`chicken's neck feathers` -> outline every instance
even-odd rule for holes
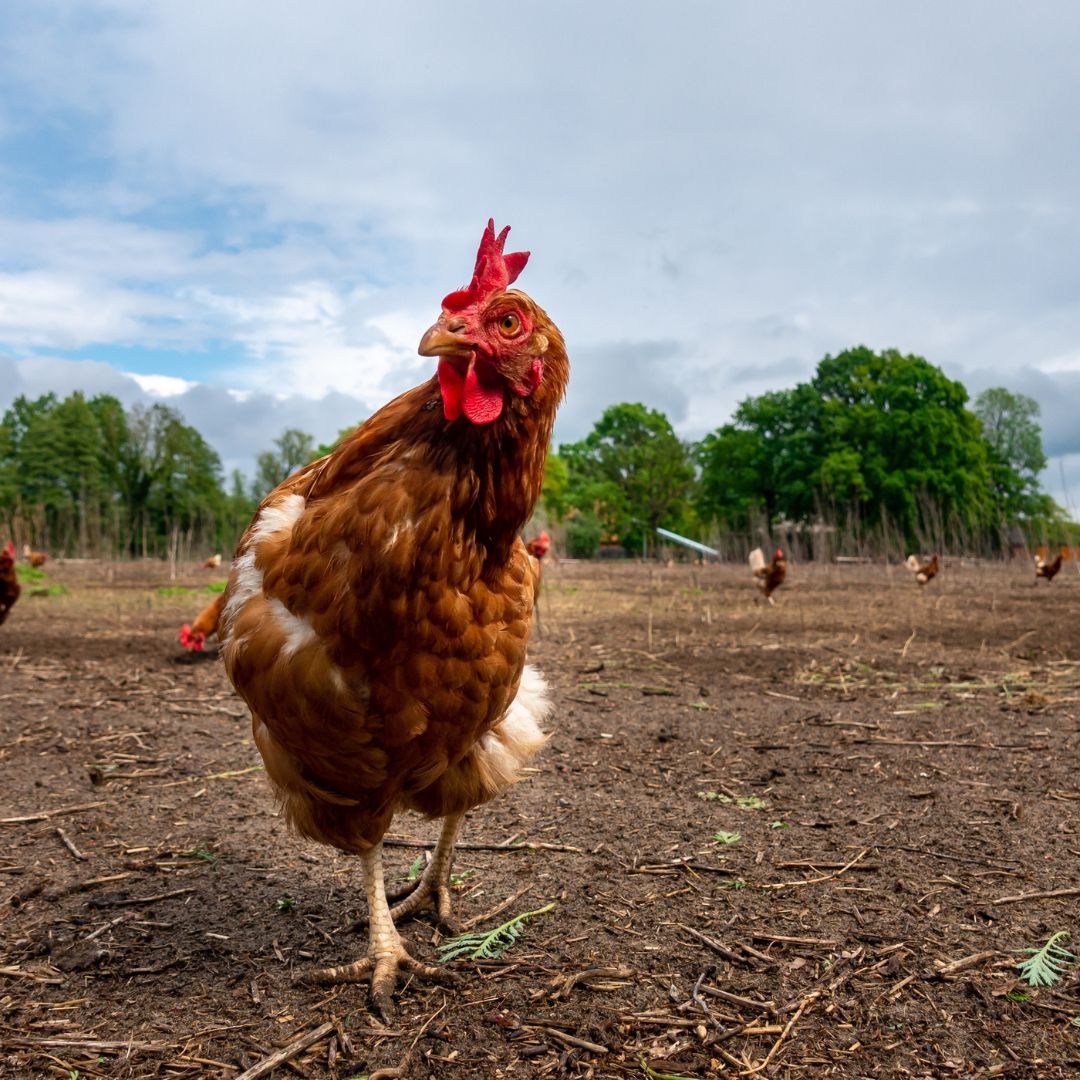
[[[492,424],[477,426],[463,418],[448,423],[443,415],[436,378],[399,396],[374,414],[326,458],[307,467],[302,490],[308,502],[341,496],[343,487],[361,491],[365,477],[382,466],[396,462],[430,479],[430,490],[407,492],[412,498],[445,500],[446,511],[486,550],[488,560],[501,565],[508,559],[510,550],[530,517],[542,489],[544,468],[554,420],[554,410],[531,413],[522,402],[510,401],[502,416]]]

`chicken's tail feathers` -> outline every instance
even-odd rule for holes
[[[748,562],[753,575],[757,573],[765,568],[767,562],[762,548],[759,547],[750,552]]]
[[[208,637],[218,632],[221,614],[225,600],[225,593],[221,592],[215,595],[214,599],[201,611],[195,619],[191,628],[193,632]]]

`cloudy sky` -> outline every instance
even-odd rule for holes
[[[1080,12],[1074,3],[916,3],[605,2],[364,4],[356,0],[149,4],[141,0],[42,2],[0,7],[0,409],[18,393],[109,391],[128,401],[168,400],[206,435],[227,464],[244,468],[287,425],[328,438],[433,370],[415,351],[444,294],[467,281],[481,227],[490,215],[534,256],[520,282],[557,320],[569,341],[574,372],[556,439],[581,438],[609,403],[636,399],[664,410],[682,434],[696,437],[726,421],[739,399],[806,378],[823,355],[858,343],[922,354],[973,390],[1001,384],[1039,400],[1050,463],[1044,482],[1080,513]]]

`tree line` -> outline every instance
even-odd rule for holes
[[[859,348],[823,358],[809,382],[743,400],[729,421],[696,442],[681,441],[664,413],[635,402],[608,407],[584,440],[562,444],[549,457],[541,513],[547,524],[563,524],[569,553],[589,557],[605,546],[645,554],[655,547],[655,528],[662,526],[739,554],[755,543],[797,539],[806,554],[923,549],[1003,550],[1020,541],[1069,540],[1074,536],[1063,512],[1039,486],[1038,476],[1046,464],[1035,401],[1000,387],[983,392],[970,405],[966,388],[921,357]],[[298,429],[288,429],[256,457],[256,473],[249,481],[235,470],[226,482],[219,456],[178,412],[162,404],[126,409],[111,395],[17,398],[0,421],[0,527],[6,534],[61,556],[197,558],[210,551],[230,552],[262,496],[299,466],[330,449]]]

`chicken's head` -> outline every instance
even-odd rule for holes
[[[0,566],[7,568],[14,564],[16,552],[14,544],[10,540],[3,549],[0,549]]]
[[[189,624],[183,624],[180,630],[179,637],[182,647],[188,651],[202,651],[205,645],[205,635],[201,632],[192,630]]]
[[[481,241],[470,285],[443,298],[441,316],[420,341],[419,354],[439,357],[438,374],[445,418],[452,421],[462,415],[473,424],[484,425],[497,420],[505,408],[508,392],[524,400],[532,396],[544,380],[546,357],[554,331],[541,309],[524,294],[507,288],[514,282],[530,257],[528,252],[503,253],[509,226],[496,235],[490,219]]]

